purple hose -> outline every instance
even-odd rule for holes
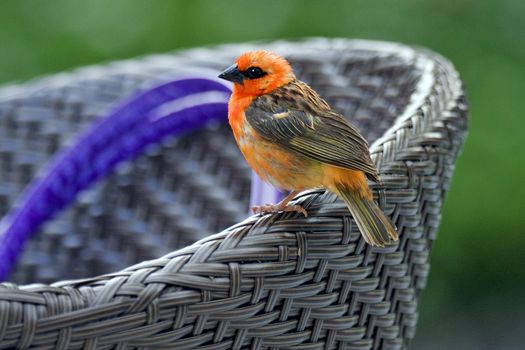
[[[270,204],[277,203],[283,198],[283,194],[277,190],[271,185],[262,181],[257,175],[256,173],[252,171],[251,182],[250,204],[250,208],[256,205]]]
[[[110,173],[118,163],[136,158],[148,145],[161,142],[166,136],[172,136],[198,129],[212,120],[226,121],[227,101],[231,90],[218,81],[200,78],[173,81],[160,85],[138,95],[121,104],[106,117],[96,121],[88,130],[80,135],[75,145],[62,151],[51,162],[44,175],[30,183],[13,208],[0,222],[0,282],[6,278],[28,238],[37,231],[42,224],[62,209],[74,201],[79,192]],[[252,182],[252,202],[260,203],[262,191],[261,183],[257,180]],[[272,198],[276,198],[276,190],[266,189]]]

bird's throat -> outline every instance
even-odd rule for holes
[[[245,120],[245,116],[244,112],[253,101],[253,97],[245,96],[239,96],[234,89],[234,90],[229,102],[228,115],[228,120],[237,141],[242,130]]]

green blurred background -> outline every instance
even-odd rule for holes
[[[525,191],[523,186],[525,154],[521,148],[525,135],[525,117],[521,113],[525,99],[525,0],[473,0],[307,1],[303,0],[259,1],[193,0],[189,1],[75,0],[49,1],[2,1],[0,5],[0,84],[24,80],[78,66],[195,46],[227,42],[317,36],[375,39],[396,41],[428,47],[448,57],[456,66],[468,89],[471,113],[470,135],[457,166],[452,188],[445,205],[439,238],[433,249],[431,275],[422,298],[420,319],[414,349],[500,349],[525,348],[523,331],[525,327]]]

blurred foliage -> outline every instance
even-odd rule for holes
[[[509,310],[509,320],[516,311],[515,299],[520,297],[525,286],[524,258],[525,238],[524,172],[525,154],[521,146],[525,136],[525,124],[521,111],[525,95],[525,0],[460,0],[322,1],[290,0],[286,1],[196,0],[189,1],[75,0],[29,1],[3,1],[0,6],[0,83],[26,79],[83,65],[188,47],[226,42],[317,36],[375,39],[396,41],[427,47],[448,57],[456,66],[468,89],[471,112],[470,134],[463,154],[458,163],[453,184],[444,209],[440,236],[433,249],[431,277],[423,297],[422,317],[430,323],[450,318],[453,312],[465,314],[468,322],[481,322],[485,310]]]

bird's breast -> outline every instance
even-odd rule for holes
[[[247,98],[235,94],[235,91],[229,103],[229,112],[228,119],[238,146],[246,160],[262,180],[266,181],[278,188],[289,190],[301,190],[319,186],[323,183],[322,164],[300,155],[286,148],[282,145],[275,143],[261,137],[249,123],[246,119],[245,112],[253,101],[253,98]]]
[[[275,143],[269,141],[260,137],[254,129],[250,126],[248,122],[244,121],[245,122],[237,124],[237,130],[234,134],[239,147],[246,160],[262,180],[270,183],[277,188],[289,190],[301,190],[319,186],[322,182],[321,164],[294,153]]]

